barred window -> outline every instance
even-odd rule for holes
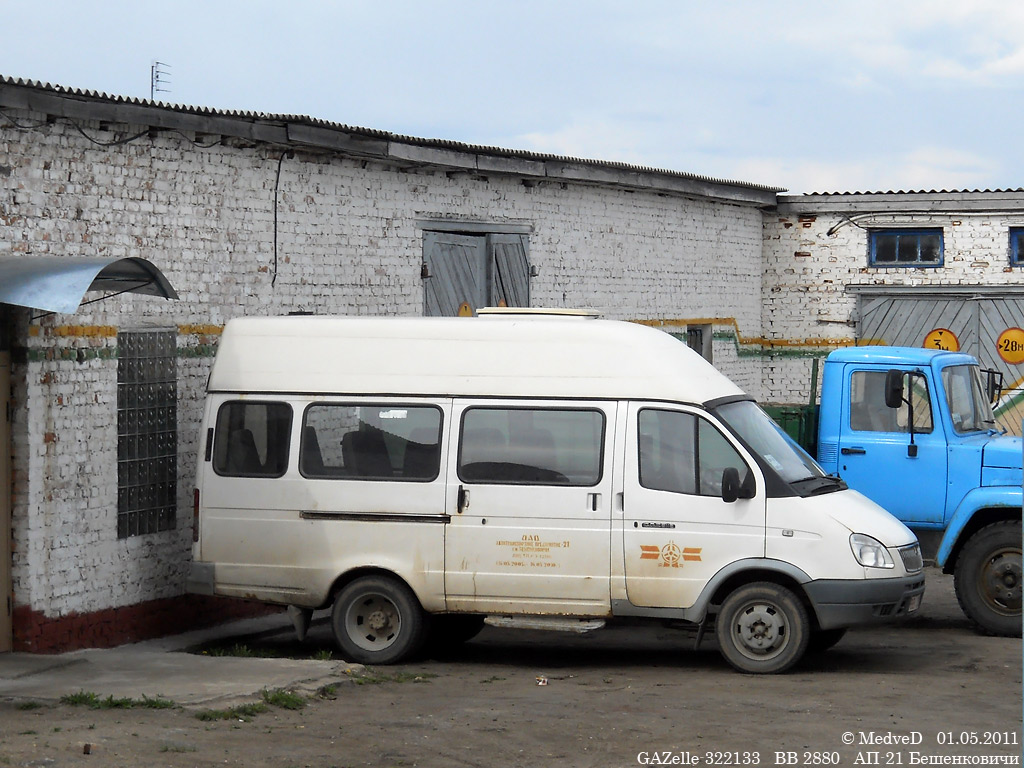
[[[943,233],[941,229],[924,229],[916,230],[893,229],[889,230],[873,230],[869,232],[869,267],[939,267],[943,265],[944,253]]]
[[[177,488],[176,331],[162,329],[118,333],[118,377],[117,400],[118,432],[118,501],[117,534],[119,539],[173,529],[175,525]]]

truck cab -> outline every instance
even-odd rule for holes
[[[821,466],[889,511],[916,532],[927,555],[955,579],[956,594],[965,613],[985,632],[998,635],[1021,636],[1021,556],[1022,440],[996,427],[990,403],[992,394],[974,357],[957,352],[899,347],[854,347],[836,350],[826,360],[823,374],[817,457]]]

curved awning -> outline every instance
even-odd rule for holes
[[[177,300],[178,295],[160,270],[146,259],[136,257],[120,258],[42,256],[38,257],[0,258],[0,302],[52,312],[72,313],[77,310],[87,291],[131,292]]]

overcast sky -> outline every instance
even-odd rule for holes
[[[230,109],[306,115],[336,122],[415,136],[630,163],[787,188],[792,192],[1024,188],[1024,4],[1016,0],[861,0],[841,2],[615,0],[391,1],[146,0],[0,0],[0,75],[148,99],[152,60],[167,63],[169,92],[156,95],[167,102]]]

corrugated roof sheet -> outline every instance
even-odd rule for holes
[[[200,106],[168,103],[163,101],[109,94],[93,90],[73,88],[37,81],[0,75],[0,84],[32,88],[80,98],[149,107],[202,116],[235,118],[269,122],[296,123],[418,146],[443,148],[474,153],[531,160],[564,162],[626,171],[664,175],[706,183],[739,187],[775,193],[784,192],[784,188],[748,182],[724,179],[672,170],[619,162],[558,155],[459,142],[450,140],[422,138],[333,122],[305,115],[283,114],[236,110],[223,110]]]

